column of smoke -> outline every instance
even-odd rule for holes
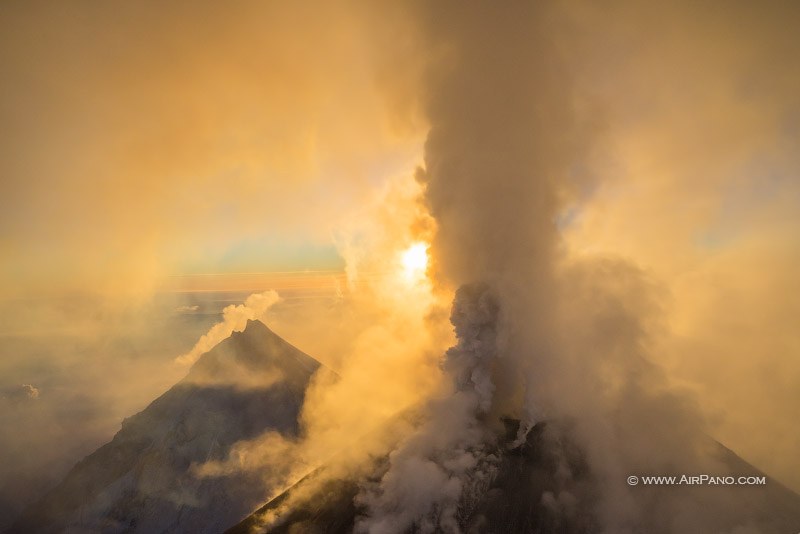
[[[494,458],[488,454],[493,439],[488,427],[503,414],[521,418],[523,430],[545,418],[576,417],[578,433],[598,480],[604,485],[598,516],[609,532],[635,526],[638,510],[622,484],[626,470],[661,465],[680,457],[687,466],[696,446],[683,436],[698,434],[696,416],[670,393],[659,371],[647,360],[647,340],[657,300],[645,277],[637,268],[618,260],[568,260],[562,252],[557,221],[569,193],[589,184],[576,183],[573,171],[587,155],[592,126],[581,117],[550,28],[556,16],[545,3],[424,3],[421,15],[433,58],[426,79],[426,111],[430,124],[423,175],[428,206],[439,227],[433,246],[439,282],[459,288],[452,317],[459,343],[445,355],[443,367],[454,383],[450,396],[429,404],[429,422],[390,455],[390,468],[377,487],[365,489],[360,498],[368,510],[359,523],[360,531],[383,534],[409,530],[459,532],[458,516],[472,492],[491,475]]]
[[[361,496],[362,503],[371,509],[372,515],[359,523],[356,530],[379,534],[406,531],[414,525],[424,532],[442,529],[447,532],[458,532],[458,517],[463,497],[484,487],[492,478],[496,457],[486,450],[494,439],[481,423],[481,418],[491,410],[494,387],[491,376],[491,367],[497,352],[497,332],[498,304],[488,287],[481,285],[464,285],[456,292],[451,319],[459,342],[447,351],[443,364],[445,370],[452,379],[448,395],[430,403],[430,418],[403,446],[391,455],[392,468],[383,479],[378,491],[368,492]]]
[[[243,331],[249,320],[261,320],[269,308],[280,300],[279,295],[273,289],[260,293],[250,294],[242,305],[227,305],[223,310],[223,316],[221,321],[212,326],[210,330],[200,338],[190,351],[176,358],[175,362],[182,365],[191,365],[203,354],[234,333]]]

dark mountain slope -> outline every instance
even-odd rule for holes
[[[259,322],[250,321],[243,332],[234,334],[199,359],[185,378],[139,413],[125,420],[120,430],[111,441],[78,463],[60,484],[24,512],[8,532],[13,533],[60,532],[67,530],[75,532],[218,532],[247,514],[267,494],[263,482],[240,474],[216,478],[200,478],[194,472],[191,466],[226,458],[234,442],[255,437],[267,430],[275,430],[286,436],[295,436],[299,432],[298,417],[310,377],[320,366],[318,362],[287,343]]]

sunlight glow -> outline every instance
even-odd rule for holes
[[[405,277],[410,280],[416,279],[424,275],[428,264],[428,252],[427,254],[428,245],[424,243],[415,243],[403,252],[402,257],[402,263]]]

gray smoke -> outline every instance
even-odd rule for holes
[[[658,326],[659,293],[642,271],[624,261],[612,259],[569,259],[563,252],[558,220],[566,205],[592,186],[588,173],[577,172],[590,160],[590,139],[596,128],[582,108],[553,27],[564,28],[563,12],[544,2],[424,3],[420,8],[431,59],[427,73],[425,109],[430,124],[421,179],[426,187],[426,202],[439,227],[433,246],[439,283],[458,288],[451,318],[459,342],[446,353],[442,366],[454,385],[448,395],[429,404],[428,421],[390,456],[390,467],[378,486],[361,496],[369,511],[360,524],[361,531],[383,534],[408,530],[458,532],[457,516],[475,489],[491,477],[495,459],[487,452],[495,439],[489,429],[501,414],[521,418],[523,431],[544,418],[576,418],[577,434],[604,489],[597,514],[610,532],[636,527],[638,510],[624,485],[624,474],[636,468],[658,469],[679,459],[687,469],[694,460],[700,424],[693,407],[671,391],[657,366],[650,362],[648,338]]]
[[[589,131],[574,113],[572,89],[547,29],[550,16],[546,4],[520,2],[500,8],[489,2],[471,5],[468,10],[437,2],[426,15],[432,48],[442,50],[443,59],[432,67],[428,78],[430,95],[426,108],[431,127],[425,149],[426,200],[439,228],[433,247],[443,279],[455,286],[476,282],[489,283],[497,293],[504,312],[504,323],[497,327],[508,331],[506,353],[519,361],[508,363],[514,371],[497,373],[497,409],[506,410],[520,392],[518,365],[546,357],[551,348],[555,277],[558,249],[557,216],[568,187],[570,166],[583,151]],[[509,330],[518,329],[528,334],[523,342]]]

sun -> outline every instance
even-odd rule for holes
[[[428,264],[428,245],[420,242],[412,245],[402,253],[402,262],[404,275],[409,280],[414,280],[424,275]]]

